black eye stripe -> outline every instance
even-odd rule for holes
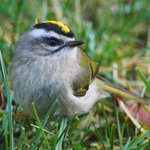
[[[58,46],[63,44],[65,43],[61,40],[54,37],[49,37],[51,38],[47,37],[43,37],[44,42],[51,46]]]

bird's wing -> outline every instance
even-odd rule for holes
[[[74,95],[77,96],[84,96],[86,93],[89,87],[89,85],[95,78],[98,72],[99,68],[99,64],[96,62],[92,60],[81,50],[78,51],[78,56],[79,64],[83,69],[84,70],[80,73],[78,75],[74,80],[73,85]]]

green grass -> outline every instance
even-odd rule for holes
[[[139,67],[136,67],[135,69],[137,73],[144,83],[148,91],[150,92],[150,85],[144,74]]]
[[[14,148],[13,133],[12,118],[12,106],[11,108],[12,100],[12,96],[9,88],[8,79],[5,66],[3,60],[2,55],[0,50],[0,67],[4,83],[5,87],[6,95],[7,99],[6,114],[8,115],[4,115],[4,130],[6,142],[5,145],[6,143],[6,148],[8,148],[8,141],[7,141],[8,139],[6,131],[7,125],[9,128],[9,136],[10,134],[9,138],[10,142],[9,146],[11,150],[12,149]]]
[[[150,149],[150,133],[149,128],[142,124],[146,132],[142,134],[130,120],[126,118],[124,112],[117,106],[113,97],[99,101],[91,111],[93,112],[79,117],[75,116],[71,118],[63,119],[59,117],[54,120],[49,121],[50,114],[55,111],[56,102],[51,106],[43,121],[39,120],[38,115],[36,115],[36,121],[29,116],[20,114],[21,108],[12,101],[12,92],[10,87],[9,72],[9,64],[13,56],[14,46],[20,35],[26,31],[34,24],[35,20],[43,21],[46,20],[59,20],[65,22],[72,30],[75,34],[77,40],[83,40],[85,43],[82,49],[86,52],[88,56],[101,63],[101,67],[100,71],[101,75],[113,82],[113,83],[128,87],[133,91],[140,95],[144,96],[148,104],[150,97],[149,70],[150,62],[150,55],[149,40],[150,34],[149,30],[150,10],[149,0],[142,0],[126,1],[120,0],[104,1],[94,0],[90,1],[80,0],[73,1],[69,0],[49,0],[36,0],[30,1],[16,0],[2,0],[0,7],[0,51],[0,71],[1,69],[0,79],[0,147],[4,149],[53,149],[72,149],[76,150],[95,149],[121,149],[125,150],[136,149]],[[118,65],[117,77],[113,67],[114,63]],[[37,109],[33,106],[35,114]],[[1,107],[3,103],[5,106]]]

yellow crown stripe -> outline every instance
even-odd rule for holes
[[[57,26],[61,27],[62,31],[64,31],[66,33],[70,32],[70,29],[67,27],[69,26],[67,26],[61,22],[59,21],[46,21],[43,23],[49,23],[59,25]]]

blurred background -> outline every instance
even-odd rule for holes
[[[0,11],[0,18],[1,22],[0,27],[0,48],[3,53],[6,64],[11,60],[14,44],[20,35],[30,28],[37,21],[41,22],[47,20],[58,20],[62,21],[68,25],[74,32],[77,39],[81,39],[86,42],[84,50],[89,51],[89,55],[100,61],[100,63],[107,66],[115,62],[121,61],[125,58],[130,57],[134,57],[138,54],[143,56],[147,50],[150,41],[148,41],[149,37],[149,30],[150,8],[148,0],[107,0],[106,1],[96,0],[89,1],[83,0],[70,1],[68,0],[34,0],[28,1],[16,0],[18,1],[10,0],[1,0]],[[96,56],[93,56],[95,52]]]
[[[28,1],[16,0],[18,1],[10,0],[1,0],[0,11],[0,48],[3,54],[4,60],[7,67],[13,55],[14,45],[19,36],[27,30],[30,29],[35,22],[41,22],[47,20],[57,20],[62,21],[68,25],[72,30],[74,32],[77,39],[82,40],[86,43],[83,48],[90,57],[96,61],[100,62],[101,66],[101,72],[106,76],[111,79],[116,80],[117,76],[113,77],[111,72],[113,66],[117,68],[119,64],[119,72],[122,76],[126,78],[128,74],[129,69],[132,73],[133,78],[135,78],[134,68],[138,65],[142,67],[145,73],[150,69],[148,68],[149,62],[148,58],[150,57],[149,51],[150,39],[149,35],[150,33],[149,21],[150,19],[150,11],[149,0],[106,0],[108,1],[94,0],[90,1],[82,0],[71,1],[67,0],[34,0]],[[132,78],[130,75],[128,78]]]
[[[101,68],[100,71],[101,75],[113,82],[129,88],[139,95],[142,91],[143,83],[138,77],[135,71],[135,69],[138,65],[147,78],[150,73],[150,0],[88,0],[32,0],[28,1],[24,0],[0,0],[0,47],[7,70],[9,70],[9,64],[13,55],[14,46],[19,37],[26,31],[31,28],[33,24],[47,20],[55,20],[62,21],[70,27],[75,34],[76,39],[86,42],[82,48],[87,54],[90,57],[101,64]],[[99,143],[100,140],[105,141],[103,144],[103,149],[105,144],[109,147],[105,132],[101,131],[102,136],[94,134],[99,128],[99,117],[96,116],[103,112],[101,112],[99,106],[97,106],[94,112],[94,116],[90,117],[88,121],[84,118],[79,124],[78,118],[72,129],[78,129],[80,124],[83,128],[82,132],[86,132],[88,126],[84,127],[86,121],[89,122],[89,120],[98,124],[89,130],[89,134],[85,136],[81,144],[75,146],[82,148],[90,147],[91,143]],[[125,137],[135,135],[135,132],[129,128],[124,127]],[[78,141],[77,138],[83,135],[79,131],[74,134],[71,132],[71,137],[73,142]],[[110,123],[114,122],[115,115],[112,112],[112,116],[109,115],[110,120],[108,119]],[[103,123],[101,124],[101,128],[105,126],[105,118]],[[15,122],[14,129],[16,129],[19,125]],[[2,97],[0,106],[3,109]],[[2,84],[2,80],[0,78],[0,86]],[[100,115],[104,117],[104,113]],[[115,134],[119,134],[117,130]],[[0,89],[2,91],[3,86]],[[115,135],[116,140],[118,139]],[[23,123],[27,126],[25,122]]]

